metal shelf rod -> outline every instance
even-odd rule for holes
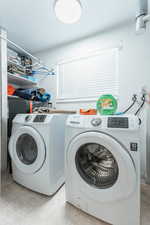
[[[38,58],[34,56],[23,48],[18,45],[12,41],[8,40],[10,39],[4,38],[1,34],[0,37],[1,38],[5,40],[13,46],[22,51],[26,54],[28,55],[33,59],[39,62],[40,64],[41,62],[42,61]]]
[[[6,41],[16,48],[23,52],[27,55],[29,56],[37,62],[38,62],[38,64],[47,68],[48,72],[51,72],[52,70],[53,69],[48,69],[48,66],[47,66],[38,58],[34,56],[26,50],[15,43],[7,38],[5,38],[1,35],[0,34],[0,38],[4,39]]]

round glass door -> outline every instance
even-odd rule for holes
[[[27,134],[22,134],[18,139],[16,143],[16,149],[18,157],[22,163],[27,164],[25,165],[30,165],[34,163],[36,161],[38,153],[38,149],[37,144],[33,137],[31,135]]]
[[[88,143],[80,147],[76,154],[75,160],[77,169],[82,178],[89,184],[94,186],[97,188],[103,189],[111,187],[116,183],[118,177],[119,171],[118,165],[115,158],[111,152],[106,148],[103,146],[99,144],[92,143]]]
[[[42,166],[43,165],[46,158],[46,150],[44,140],[40,133],[35,130],[34,128],[28,126],[24,126],[20,128],[11,136],[9,143],[9,151],[13,164],[20,170],[25,173],[36,173]]]

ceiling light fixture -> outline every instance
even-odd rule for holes
[[[58,19],[59,20],[64,23],[68,24],[72,24],[78,22],[80,18],[82,13],[82,7],[80,1],[81,0],[55,0],[54,8],[56,16]]]

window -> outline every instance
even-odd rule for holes
[[[98,98],[101,94],[111,94],[117,96],[118,94],[118,53],[119,49],[115,48],[116,49],[111,49],[103,51],[96,51],[93,53],[86,56],[64,62],[58,64],[58,70],[57,93],[57,100],[84,100],[89,99],[89,100]]]

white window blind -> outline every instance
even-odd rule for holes
[[[103,51],[98,51],[87,56],[75,59],[58,64],[58,71],[57,94],[57,99],[60,100],[87,99],[96,98],[102,94],[109,94],[118,95],[118,63],[119,65],[118,58],[118,53],[119,49],[115,48],[116,49],[111,49]]]

